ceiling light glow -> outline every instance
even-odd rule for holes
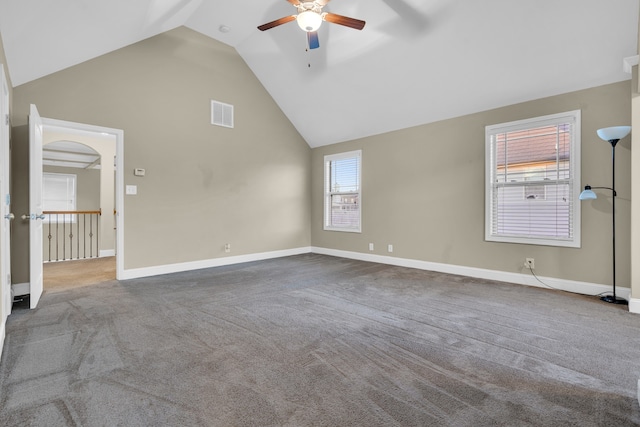
[[[310,10],[307,10],[302,12],[297,15],[297,22],[301,29],[308,32],[312,32],[317,30],[320,26],[322,22],[322,18],[320,14]]]

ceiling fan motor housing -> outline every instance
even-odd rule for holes
[[[301,2],[297,5],[298,13],[301,13],[305,11],[312,11],[318,14],[322,13],[321,12],[322,6],[318,4],[314,1],[308,1],[306,2]]]

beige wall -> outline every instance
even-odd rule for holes
[[[312,151],[312,244],[318,247],[366,253],[370,242],[376,244],[374,254],[523,274],[524,257],[534,257],[538,275],[604,284],[611,284],[611,221],[610,200],[603,196],[595,202],[582,204],[582,248],[576,249],[489,242],[484,241],[485,126],[495,124],[578,109],[582,110],[582,184],[608,186],[611,180],[610,145],[596,137],[597,128],[630,123],[631,82],[624,82],[538,100],[335,145],[317,148]],[[362,234],[323,231],[323,155],[362,148]],[[618,143],[616,151],[618,252],[617,261],[618,286],[629,287],[630,279],[630,137]],[[392,255],[385,252],[388,244],[395,245]]]
[[[125,184],[138,186],[138,196],[125,196],[124,213],[124,268],[128,269],[295,248],[309,246],[310,149],[233,48],[182,27],[15,88],[14,113],[16,126],[26,125],[29,103],[36,104],[42,117],[121,129],[124,133]],[[230,129],[210,125],[210,99],[232,104],[235,108],[235,129]],[[133,168],[146,168],[146,177],[133,177]],[[224,253],[224,243],[232,244],[231,254]]]

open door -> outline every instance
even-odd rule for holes
[[[29,231],[30,241],[30,309],[36,308],[43,290],[43,250],[42,233],[44,216],[42,212],[43,202],[42,188],[43,182],[43,160],[42,156],[43,136],[43,123],[35,105],[31,104],[30,109],[29,121],[30,155],[29,185],[30,223]]]
[[[0,64],[0,155],[1,161],[0,166],[1,170],[0,177],[0,235],[1,239],[0,244],[0,285],[2,290],[0,293],[2,308],[0,311],[3,322],[10,313],[12,306],[11,288],[10,237],[10,223],[13,218],[10,207],[11,201],[9,179],[10,174],[9,167],[10,163],[9,132],[9,103],[8,86],[3,67]]]

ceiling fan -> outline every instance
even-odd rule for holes
[[[310,49],[314,49],[319,47],[319,43],[317,31],[323,21],[337,24],[359,30],[363,29],[365,25],[365,21],[327,12],[322,12],[322,8],[331,0],[314,0],[310,1],[300,0],[286,0],[297,8],[298,14],[284,17],[262,25],[257,27],[259,30],[264,31],[283,24],[296,20],[301,29],[307,33],[307,38]]]

